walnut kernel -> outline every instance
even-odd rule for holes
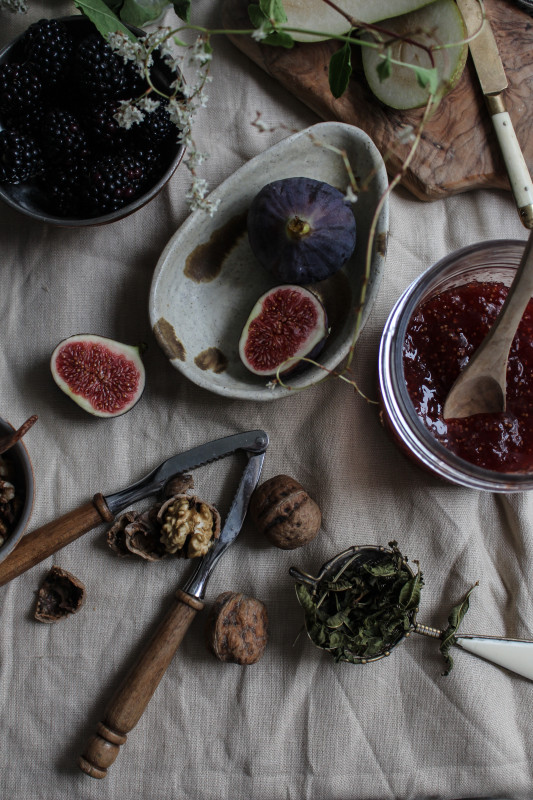
[[[262,657],[267,643],[268,633],[268,614],[265,606],[261,601],[237,592],[228,591],[219,595],[207,619],[206,632],[207,643],[210,650],[220,661],[248,665],[255,663]]]
[[[259,486],[252,496],[249,508],[250,517],[258,529],[276,546],[282,549],[295,549],[312,541],[318,534],[322,520],[321,511],[316,503],[295,479],[283,474],[271,478]]]
[[[214,541],[220,535],[220,515],[214,507],[194,496],[184,495],[179,495],[165,502],[159,512],[157,517],[161,527],[161,540],[167,552],[174,554],[179,552],[189,558],[199,557],[206,554]]]

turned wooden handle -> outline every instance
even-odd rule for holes
[[[121,745],[126,741],[126,735],[138,722],[164,674],[193,619],[198,611],[203,608],[204,603],[196,598],[178,589],[171,606],[157,628],[146,648],[118,688],[107,707],[103,721],[98,724],[96,734],[91,737],[83,754],[78,760],[78,764],[82,771],[95,778],[104,778],[110,765],[115,761]]]
[[[93,500],[24,536],[14,550],[0,565],[0,586],[5,584],[51,555],[104,521],[110,522],[114,518],[107,505],[103,496],[99,493],[94,496]]]

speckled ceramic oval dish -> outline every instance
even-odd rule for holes
[[[376,209],[389,184],[384,163],[375,145],[363,131],[345,123],[325,122],[291,135],[244,165],[213,192],[210,198],[221,201],[213,217],[202,211],[194,212],[169,241],[156,266],[149,299],[150,320],[156,339],[174,367],[199,386],[223,396],[254,400],[272,400],[295,392],[281,385],[271,389],[264,378],[253,375],[243,366],[238,353],[239,337],[255,301],[277,282],[257,263],[248,242],[245,219],[252,199],[265,184],[282,178],[302,176],[324,181],[345,192],[348,182],[346,168],[338,150],[345,150],[354,173],[362,184],[367,176],[373,176],[353,207],[357,228],[357,241],[354,254],[339,272],[314,287],[321,295],[326,308],[331,331],[319,360],[326,369],[334,369],[348,353],[353,336],[370,226]],[[372,256],[371,270],[361,328],[365,323],[377,292],[385,257],[388,229],[388,198],[385,198],[379,214]],[[324,370],[311,366],[302,373],[289,378],[291,387],[304,387],[324,379]]]

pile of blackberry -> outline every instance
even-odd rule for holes
[[[140,96],[147,87],[135,66],[119,57],[92,26],[83,28],[83,36],[75,36],[79,26],[73,28],[56,19],[43,19],[31,25],[21,38],[9,63],[0,66],[0,182],[12,184],[30,183],[44,211],[65,218],[92,218],[118,210],[146,192],[168,168],[177,149],[178,129],[171,123],[164,101],[140,123],[127,130],[120,127],[114,117],[121,101]]]

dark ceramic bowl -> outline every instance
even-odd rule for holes
[[[0,199],[16,210],[31,218],[57,226],[66,227],[94,226],[117,221],[133,213],[151,201],[169,180],[182,160],[185,150],[184,145],[176,142],[169,147],[163,171],[150,187],[129,203],[117,210],[103,215],[84,218],[67,217],[56,215],[47,208],[46,199],[37,181],[34,180],[19,184],[0,183]],[[96,30],[92,23],[83,15],[60,18],[74,38],[79,41]],[[17,49],[23,33],[0,51],[0,65],[13,62],[17,59]],[[136,35],[143,33],[140,29],[129,26]],[[162,77],[165,81],[170,78],[169,70],[167,75]]]
[[[21,499],[22,504],[5,540],[0,546],[0,562],[4,560],[15,548],[27,528],[33,507],[34,499],[34,476],[30,458],[24,442],[21,440],[0,457],[0,464],[3,463],[9,467],[9,475],[8,479],[15,487],[16,496]],[[11,424],[0,418],[0,438],[13,432],[14,428]]]

